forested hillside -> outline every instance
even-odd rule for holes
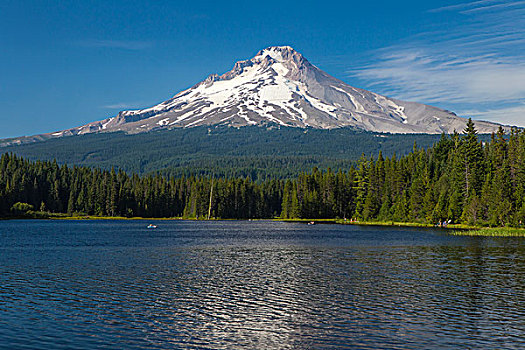
[[[314,169],[287,180],[271,179],[256,181],[246,178],[179,177],[158,175],[150,176],[128,175],[123,171],[92,169],[85,167],[59,165],[54,161],[29,161],[11,154],[4,154],[0,161],[0,212],[5,216],[32,208],[36,210],[85,215],[203,218],[207,216],[211,197],[211,216],[219,218],[267,218],[279,216],[283,218],[357,218],[363,220],[401,221],[431,223],[450,221],[456,223],[481,224],[494,226],[509,225],[519,226],[525,219],[525,132],[515,129],[507,136],[502,129],[486,144],[478,139],[474,124],[470,121],[463,134],[443,135],[436,145],[428,149],[415,148],[409,155],[386,157],[380,152],[377,157],[362,156],[356,166],[335,171]]]
[[[292,178],[315,167],[322,169],[348,169],[364,153],[368,156],[377,155],[380,150],[385,156],[409,154],[415,141],[420,147],[429,147],[440,139],[438,135],[413,134],[409,135],[391,134],[378,134],[347,128],[328,130],[253,126],[240,128],[218,127],[200,127],[152,132],[132,135],[121,133],[103,133],[66,137],[22,145],[0,148],[0,153],[11,152],[30,160],[51,160],[56,159],[59,164],[80,165],[110,170],[113,166],[129,173],[146,174],[159,171],[169,176],[210,175],[225,177],[250,177],[254,180],[269,178]]]
[[[455,223],[480,224],[493,226],[510,225],[521,225],[525,220],[525,132],[514,129],[507,138],[501,128],[488,144],[478,141],[474,124],[470,120],[464,135],[443,136],[435,146],[427,150],[417,149],[405,157],[383,158],[382,153],[375,159],[362,157],[356,169],[352,168],[345,174],[337,174],[316,172],[300,175],[297,180],[286,183],[283,195],[282,218],[302,217],[351,217],[367,220],[432,223],[447,221]]]

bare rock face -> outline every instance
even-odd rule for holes
[[[117,116],[72,129],[32,137],[37,139],[96,132],[124,131],[131,134],[164,128],[189,127],[204,125],[228,125],[235,126],[276,124],[286,126],[324,128],[352,127],[377,132],[404,133],[450,133],[464,129],[466,120],[451,112],[427,105],[393,99],[351,86],[329,75],[307,61],[300,53],[286,45],[262,50],[252,59],[237,62],[232,70],[222,75],[212,74],[208,78],[168,100],[150,108],[139,110],[121,111]],[[500,126],[495,123],[476,121],[476,127],[480,133],[491,133]]]

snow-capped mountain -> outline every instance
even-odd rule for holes
[[[117,116],[75,128],[34,137],[34,139],[98,132],[124,131],[130,133],[146,132],[155,129],[219,124],[236,126],[273,124],[298,127],[333,128],[350,126],[374,132],[407,133],[447,133],[464,130],[466,121],[451,112],[419,103],[401,101],[351,86],[329,75],[306,60],[300,53],[287,46],[276,46],[262,50],[252,59],[237,62],[232,70],[220,76],[215,74],[168,100],[150,108],[138,110],[122,111]],[[476,126],[481,133],[491,132],[497,129],[499,124],[477,121]]]

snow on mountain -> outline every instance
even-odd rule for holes
[[[168,100],[150,108],[138,110],[122,111],[116,116],[79,127],[40,136],[45,138],[96,132],[124,131],[130,133],[146,132],[152,130],[177,127],[192,127],[202,125],[227,125],[236,126],[274,124],[286,126],[324,128],[351,127],[377,132],[404,133],[449,133],[464,130],[466,120],[448,111],[418,103],[401,101],[351,86],[329,75],[310,63],[299,53],[287,45],[263,49],[252,59],[237,62],[232,70],[222,75],[212,74],[208,78]],[[483,133],[495,131],[499,125],[487,122],[476,121],[477,129]]]

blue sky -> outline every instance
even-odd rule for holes
[[[232,1],[228,2],[186,1],[20,1],[3,0],[0,5],[0,138],[50,132],[80,125],[114,115],[120,110],[141,108],[154,105],[191,86],[212,73],[222,73],[232,68],[235,61],[251,58],[260,49],[274,45],[291,45],[311,62],[332,75],[350,84],[392,97],[426,103],[454,111],[461,115],[504,123],[525,126],[525,1],[484,0],[471,2],[459,1],[300,1]]]

